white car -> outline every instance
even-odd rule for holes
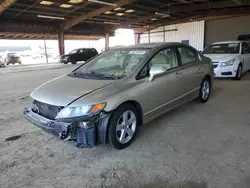
[[[237,80],[241,79],[243,73],[249,70],[250,70],[250,46],[248,42],[244,41],[225,41],[223,42],[219,42],[211,44],[205,48],[206,49],[202,52],[204,56],[205,56],[211,59],[213,63],[214,71],[214,77],[231,77]]]

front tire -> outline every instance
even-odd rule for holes
[[[211,89],[211,82],[209,78],[207,77],[205,77],[202,81],[200,88],[199,95],[199,99],[201,103],[204,103],[208,101],[210,95]]]
[[[117,109],[112,116],[109,124],[108,133],[108,137],[110,145],[114,148],[120,150],[125,148],[131,144],[135,138],[139,121],[139,118],[138,113],[136,109],[133,105],[129,104],[124,104]]]
[[[241,80],[242,76],[242,67],[241,63],[238,67],[236,75],[234,78],[234,80]]]
[[[71,62],[72,64],[76,64],[78,62],[76,60],[72,60]]]

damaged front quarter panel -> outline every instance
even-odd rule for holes
[[[97,114],[92,115],[88,116],[73,118],[62,119],[50,120],[41,116],[33,111],[29,108],[25,108],[24,115],[26,119],[45,131],[53,134],[57,136],[62,140],[72,141],[76,147],[84,148],[96,146],[98,144],[107,144],[107,135],[108,125],[112,112],[105,112],[103,111]]]

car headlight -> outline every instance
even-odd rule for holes
[[[106,105],[106,103],[100,103],[98,104],[90,105],[86,106],[70,107],[66,107],[61,110],[56,117],[56,119],[70,118],[83,116],[91,114],[97,113],[104,109]]]
[[[221,63],[221,67],[232,66],[234,63],[235,59],[234,59],[224,62]]]

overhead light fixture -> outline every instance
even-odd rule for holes
[[[88,0],[88,2],[96,3],[106,5],[117,7],[117,4],[113,3],[109,3],[104,1],[94,0]]]
[[[159,20],[157,18],[153,18],[150,20],[154,21]]]
[[[128,13],[132,13],[136,11],[132,9],[127,10],[124,12]]]
[[[72,6],[73,5],[65,4],[61,4],[60,7],[63,8],[71,8]]]
[[[117,11],[125,10],[125,8],[118,7],[113,10]]]
[[[78,4],[82,2],[84,0],[70,0],[69,3]]]
[[[123,16],[125,14],[123,13],[118,13],[115,15],[119,16]]]
[[[161,18],[162,18],[171,17],[169,16],[171,15],[162,13],[156,12],[155,11],[155,15],[161,16]]]
[[[105,14],[113,14],[113,12],[111,11],[106,11]]]
[[[104,22],[105,24],[116,25],[120,25],[120,23],[116,22]]]
[[[66,19],[63,17],[47,16],[45,15],[36,15],[40,18],[44,18],[51,19],[64,20]]]
[[[148,25],[146,25],[142,27],[147,27],[147,28],[151,26]]]
[[[41,1],[40,4],[43,5],[52,5],[54,3],[50,1]]]

